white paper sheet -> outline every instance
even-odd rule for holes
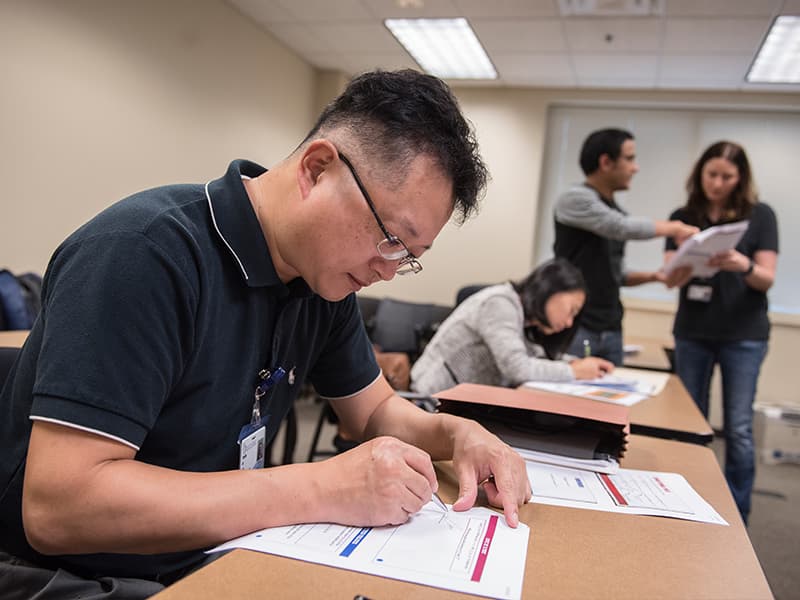
[[[532,502],[537,503],[619,513],[669,517],[723,525],[729,525],[694,489],[681,474],[627,469],[621,469],[615,474],[604,474],[525,461],[533,493]]]
[[[465,512],[443,511],[432,501],[401,526],[373,528],[352,527],[330,524],[306,524],[265,529],[227,542],[209,551],[214,552],[236,548],[244,548],[380,576],[489,597],[516,599],[521,597],[530,528],[521,522],[516,530],[508,527],[502,515],[480,506]]]
[[[663,271],[668,274],[680,266],[692,266],[692,277],[712,277],[719,269],[708,265],[709,259],[721,252],[734,248],[741,238],[748,227],[749,221],[741,221],[733,223],[711,227],[699,232],[682,243],[668,263],[663,267]]]
[[[612,373],[596,379],[577,381],[573,383],[584,385],[614,388],[652,396],[659,394],[664,388],[669,378],[669,373],[667,373],[622,367],[616,367]]]
[[[540,389],[551,392],[564,394],[606,402],[628,406],[630,406],[646,398],[646,395],[638,392],[629,391],[605,387],[586,385],[577,382],[565,383],[530,381],[523,384],[523,386]]]

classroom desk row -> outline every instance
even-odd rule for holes
[[[601,598],[718,598],[750,600],[772,598],[772,594],[716,460],[710,448],[692,444],[632,434],[624,467],[682,473],[693,487],[730,523],[730,527],[657,517],[625,515],[528,503],[521,510],[520,519],[531,527],[522,597],[528,599]],[[235,550],[156,595],[157,600],[195,600],[262,597],[266,590],[277,590],[280,598],[339,598],[349,600],[358,594],[378,600],[468,598],[472,596],[245,550]],[[452,503],[457,493],[450,463],[438,465],[441,496]]]

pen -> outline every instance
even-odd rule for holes
[[[438,492],[434,492],[432,499],[444,512],[448,512],[448,509],[446,505],[443,501],[438,494]]]
[[[591,350],[590,343],[588,339],[584,339],[583,341],[584,351],[584,356],[587,357],[591,356]]]

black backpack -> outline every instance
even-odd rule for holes
[[[3,268],[0,272],[0,330],[29,330],[41,309],[41,297],[42,277],[34,273],[27,273],[17,276]]]

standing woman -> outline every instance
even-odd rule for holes
[[[770,327],[766,292],[773,285],[778,253],[777,217],[771,208],[757,199],[746,153],[740,145],[724,140],[709,146],[697,161],[687,182],[688,201],[670,216],[703,229],[720,224],[748,220],[749,224],[736,248],[716,255],[708,263],[721,269],[714,276],[704,279],[691,277],[681,285],[679,305],[674,324],[676,371],[703,414],[708,418],[710,381],[715,363],[720,365],[723,395],[723,423],[726,443],[725,476],[745,524],[749,515],[755,471],[755,462],[752,433],[753,405],[760,368],[767,351]],[[677,248],[673,239],[666,241],[665,260],[669,260]]]

